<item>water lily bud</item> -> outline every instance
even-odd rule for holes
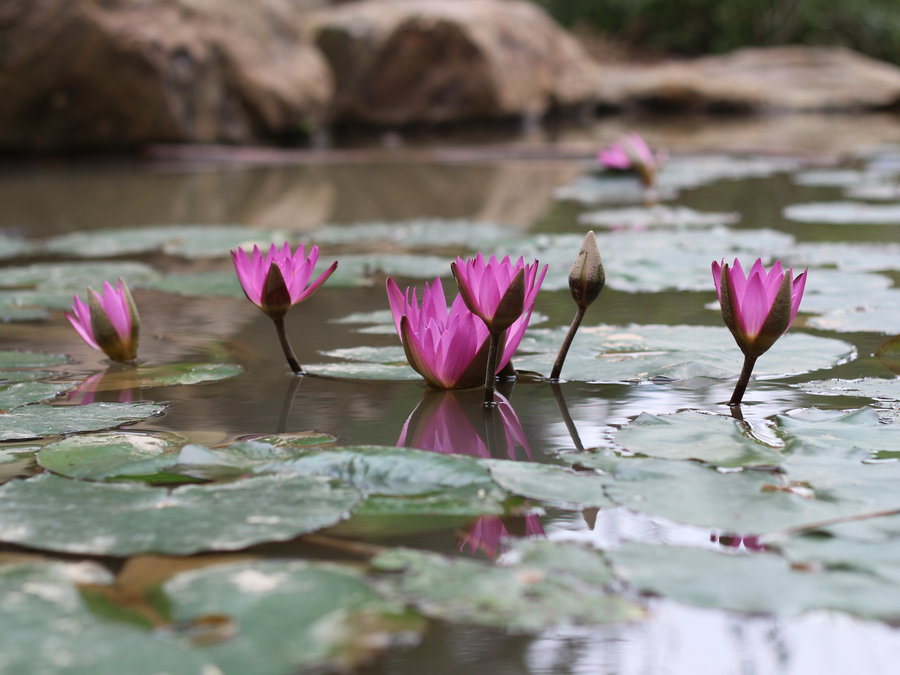
[[[605,273],[598,249],[594,232],[590,230],[585,237],[577,257],[570,270],[568,281],[572,296],[578,306],[583,310],[597,299],[605,284]]]
[[[280,268],[276,265],[271,265],[267,271],[260,298],[260,309],[273,319],[280,319],[284,317],[292,305],[291,297]]]
[[[140,325],[140,321],[137,309],[127,286],[123,280],[119,279],[115,287],[105,281],[102,290],[102,296],[92,289],[88,289],[87,304],[75,295],[72,313],[66,313],[67,318],[79,334],[91,347],[103,351],[111,360],[130,364],[136,360]]]
[[[489,328],[492,332],[501,333],[511,326],[521,315],[524,307],[525,293],[525,271],[522,267],[517,273],[499,302],[495,311]]]

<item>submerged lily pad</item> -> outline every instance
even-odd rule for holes
[[[237,225],[167,225],[159,226],[120,228],[74,232],[49,239],[44,244],[44,250],[51,253],[94,258],[145,253],[157,251],[189,258],[205,258],[226,256],[231,249],[239,247],[250,249],[254,244],[264,248],[274,243],[282,243],[285,239],[284,234]]]
[[[870,204],[862,202],[844,201],[840,202],[817,202],[791,205],[785,208],[783,212],[784,217],[790,220],[807,223],[842,225],[895,225],[900,222],[900,204]]]
[[[209,670],[210,664],[202,655],[190,649],[163,631],[152,632],[121,622],[108,620],[94,613],[77,587],[82,584],[108,584],[112,582],[111,574],[99,565],[91,562],[65,563],[24,562],[0,565],[0,615],[4,628],[0,635],[0,670],[6,673],[90,673],[98,675],[117,675],[126,671],[135,675],[156,675],[163,672],[175,675],[199,675]]]
[[[508,630],[531,632],[557,627],[637,620],[643,616],[642,608],[604,589],[609,574],[599,554],[578,547],[556,544],[551,547],[534,544],[533,555],[528,547],[522,548],[519,562],[508,566],[493,566],[476,561],[405,549],[395,549],[379,554],[371,563],[375,570],[392,573],[378,578],[379,586],[388,597],[411,605],[428,617],[469,624],[501,627]]]
[[[785,458],[779,449],[762,443],[751,435],[743,423],[731,418],[688,411],[665,415],[642,414],[614,435],[614,441],[631,452],[666,459],[695,459],[719,466],[729,467],[778,464]]]
[[[695,377],[734,378],[741,371],[742,355],[727,329],[714,327],[638,325],[633,324],[625,327],[609,326],[582,327],[574,340],[562,373],[562,378],[596,382],[638,381],[660,376],[681,380]],[[856,355],[853,346],[841,341],[791,332],[760,358],[754,372],[757,377],[793,375],[831,366],[849,359]],[[566,328],[530,330],[523,340],[515,360],[516,368],[549,373]]]
[[[5,414],[0,414],[0,440],[28,439],[60,434],[104,430],[139,421],[162,414],[166,408],[166,404],[147,402],[133,403],[93,403],[77,406],[40,405],[36,404],[24,406]]]
[[[169,490],[132,483],[91,483],[45,474],[30,479],[10,482],[0,488],[0,540],[48,550],[86,554],[123,556],[151,552],[185,555],[207,550],[235,550],[266,541],[282,541],[332,525],[343,519],[360,500],[359,491],[321,478],[289,474],[253,477],[230,483],[184,486]]]
[[[189,622],[200,616],[227,616],[236,626],[236,636],[224,642],[199,648],[199,652],[220,666],[224,673],[282,674],[292,672],[347,670],[397,641],[409,644],[423,628],[422,621],[396,604],[384,600],[367,585],[358,571],[331,565],[314,565],[304,562],[269,561],[220,565],[183,573],[167,582],[164,587],[174,621]]]
[[[613,228],[684,227],[705,227],[737,223],[741,217],[735,212],[721,213],[705,213],[681,206],[658,206],[602,210],[581,214],[578,219],[580,223],[592,226],[599,226]]]
[[[561,467],[531,462],[519,462],[503,460],[482,460],[490,469],[493,478],[502,488],[517,495],[558,505],[573,505],[577,508],[611,506],[612,502],[606,497],[604,490],[605,478],[589,472],[577,472]]]
[[[6,385],[0,385],[0,411],[5,411],[25,405],[52,399],[71,388],[70,384],[54,382],[50,383],[40,382],[20,382]]]
[[[751,555],[733,555],[698,549],[640,544],[628,544],[607,553],[616,575],[642,591],[666,596],[687,604],[738,611],[795,614],[813,610],[839,610],[863,617],[896,620],[900,615],[900,593],[895,582],[887,582],[871,575],[845,571],[794,569],[786,559],[770,553],[755,553]]]

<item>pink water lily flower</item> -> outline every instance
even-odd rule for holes
[[[113,361],[132,364],[136,359],[140,325],[140,318],[129,289],[123,280],[119,279],[115,287],[108,282],[104,282],[101,295],[89,287],[87,295],[87,304],[75,295],[71,314],[67,311],[65,315],[73,327],[89,346],[103,352]]]
[[[768,273],[759,258],[746,276],[739,262],[736,258],[731,268],[725,261],[712,263],[712,273],[724,321],[745,356],[744,367],[729,405],[736,405],[740,403],[756,359],[767,351],[790,326],[796,317],[805,287],[807,275],[806,270],[794,279],[792,267],[784,272],[780,261],[774,263]]]
[[[387,278],[386,287],[395,326],[411,366],[422,375],[430,386],[439,389],[457,389],[473,387],[482,382],[487,364],[488,340],[489,334],[484,322],[469,311],[461,295],[457,295],[448,308],[444,290],[439,277],[430,285],[426,283],[420,305],[415,288],[408,288],[403,292],[392,278]],[[532,313],[533,303],[508,329],[496,370],[501,371],[509,362],[522,340]]]
[[[623,170],[636,170],[646,187],[650,187],[654,184],[657,171],[661,168],[668,158],[668,153],[664,149],[654,153],[643,138],[638,133],[628,133],[621,139],[613,143],[607,148],[600,151],[597,157],[599,162],[608,168]]]
[[[301,243],[293,254],[289,243],[285,242],[280,248],[273,243],[267,253],[263,254],[255,245],[251,254],[239,248],[230,251],[238,278],[247,297],[273,319],[283,317],[292,306],[311,296],[334,272],[338,263],[334,262],[311,283],[311,278],[319,256],[318,246],[312,246],[308,254]]]

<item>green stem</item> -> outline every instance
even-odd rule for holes
[[[757,359],[756,356],[745,355],[745,358],[741,374],[728,404],[730,406],[737,406],[741,404],[745,391]]]
[[[495,405],[494,397],[496,376],[495,374],[499,352],[499,345],[501,334],[490,333],[489,349],[487,359],[485,382],[485,392],[484,405],[488,407]]]
[[[579,306],[561,347],[553,367],[550,377],[551,382],[559,379],[562,368],[571,344],[585,314],[586,308]]]
[[[305,374],[294,353],[286,334],[283,317],[277,319],[273,319],[283,352],[290,368],[294,374],[301,375]]]

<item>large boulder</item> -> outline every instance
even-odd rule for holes
[[[601,103],[612,108],[716,112],[721,111],[841,111],[897,108],[900,104],[900,68],[864,56],[844,48],[789,46],[743,49],[724,55],[651,64],[604,63],[603,76],[599,81],[598,97]]]
[[[317,41],[333,70],[337,88],[332,110],[333,121],[392,126],[511,117],[537,118],[552,108],[568,108],[593,100],[599,75],[597,67],[578,42],[532,3],[518,0],[365,0],[316,11],[312,22]]]
[[[0,14],[0,148],[26,150],[124,147],[158,141],[199,142],[246,142],[296,135],[322,123],[333,89],[330,70],[302,29],[302,18],[309,12],[303,0],[2,0]]]

